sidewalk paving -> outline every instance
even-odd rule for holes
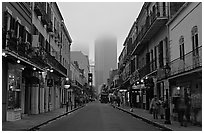
[[[20,120],[15,121],[11,122],[2,122],[2,131],[23,131],[34,130],[40,126],[54,120],[70,113],[83,107],[85,106],[83,105],[81,106],[80,106],[71,110],[70,108],[68,112],[66,112],[66,108],[61,108],[48,112],[40,114],[35,115],[31,115],[25,116]]]
[[[133,108],[133,112],[130,112],[130,107],[126,106],[123,106],[123,105],[119,107],[115,105],[112,105],[112,106],[121,110],[128,113],[133,115],[134,116],[138,118],[140,118],[147,122],[155,125],[165,129],[165,130],[174,131],[202,131],[202,127],[196,126],[191,125],[193,124],[188,123],[187,127],[180,126],[180,123],[177,121],[175,121],[171,120],[171,124],[164,124],[165,119],[153,119],[152,113],[151,115],[148,110],[141,109],[137,108]]]

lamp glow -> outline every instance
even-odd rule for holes
[[[64,85],[64,88],[67,89],[71,86],[69,85]]]
[[[4,52],[3,51],[2,56],[7,57],[6,53]]]

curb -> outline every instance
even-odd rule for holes
[[[131,112],[121,108],[114,105],[112,105],[113,107],[118,109],[124,112],[128,113],[137,118],[141,119],[146,122],[152,124],[157,127],[164,129],[166,131],[172,131],[174,130],[164,125],[157,122],[153,122],[153,121],[139,115],[135,114]]]
[[[30,128],[24,130],[27,131],[34,131],[39,130],[39,127],[46,124],[59,118],[63,116],[68,115],[68,114],[73,112],[79,109],[84,107],[86,105],[82,105],[82,106],[76,108],[63,114],[61,114],[44,122],[40,124]]]

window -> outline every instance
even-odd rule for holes
[[[166,2],[163,2],[163,16],[166,16]]]
[[[14,33],[15,37],[19,38],[20,36],[20,22],[19,24],[18,20],[15,21],[15,26],[14,31],[15,29]]]
[[[42,34],[40,32],[39,38],[40,48],[44,48],[44,38]]]
[[[152,49],[150,53],[151,63],[151,69],[153,72],[154,68],[154,62],[153,55],[153,51]]]
[[[185,56],[184,47],[184,37],[182,35],[179,40],[179,44],[180,54],[180,59],[183,60],[184,60],[184,54]]]
[[[21,81],[22,81],[21,73],[22,75],[21,70],[17,69],[16,66],[9,63],[8,78],[8,109],[22,108],[21,107],[21,83],[22,85]]]
[[[159,52],[158,50],[159,54],[159,66],[161,69],[164,65],[164,61],[163,58],[164,60],[163,55],[163,41],[160,41],[159,46]]]
[[[157,67],[157,46],[155,46],[154,49],[155,53],[154,51],[155,57],[155,70]]]
[[[6,31],[9,31],[11,27],[12,16],[7,12],[5,12],[5,19],[4,17],[5,21],[5,27]]]
[[[191,33],[192,31],[192,42],[193,54],[194,56],[199,54],[198,47],[198,30],[197,26],[195,26],[193,27]]]

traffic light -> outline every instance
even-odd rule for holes
[[[92,79],[93,77],[92,73],[88,73],[88,82],[91,83],[92,83]]]

